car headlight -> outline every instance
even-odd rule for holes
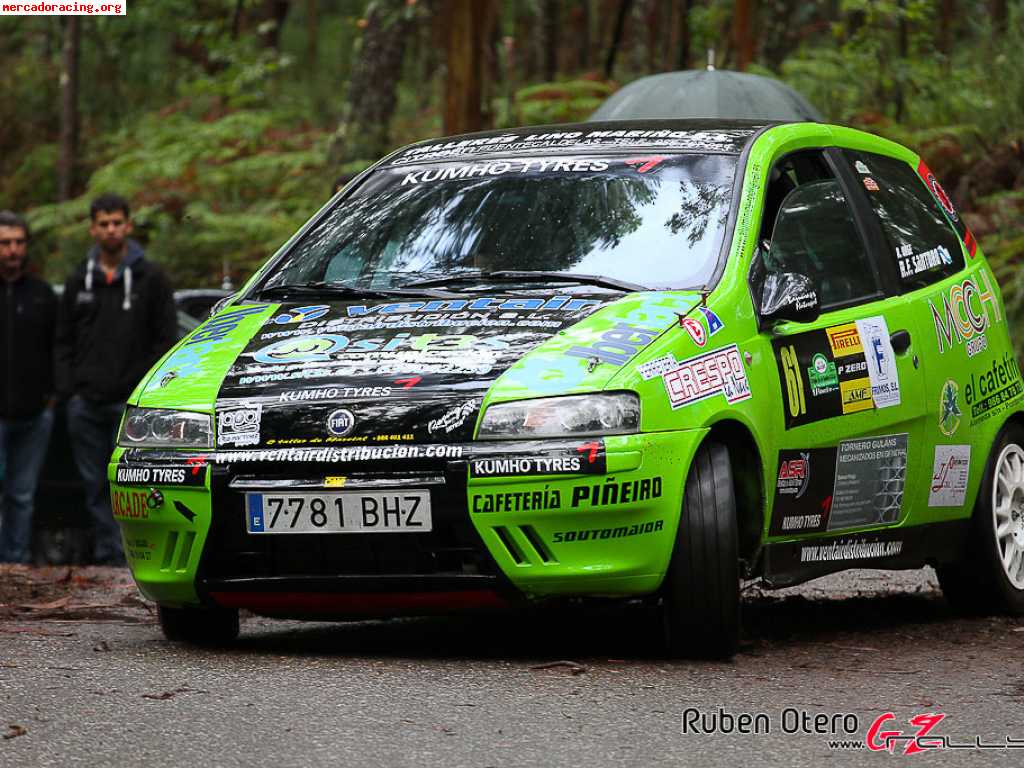
[[[497,404],[487,408],[478,431],[478,439],[521,438],[629,434],[639,431],[640,406],[637,394],[619,393],[542,398]]]
[[[212,418],[207,414],[167,409],[144,408],[129,406],[122,424],[117,444],[122,447],[212,448]]]

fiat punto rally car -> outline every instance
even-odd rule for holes
[[[238,633],[238,608],[279,617],[341,618],[484,608],[552,598],[646,598],[662,607],[671,652],[729,656],[737,647],[741,580],[784,586],[843,569],[937,566],[943,590],[955,605],[1020,613],[1024,607],[1024,384],[1010,344],[999,287],[963,221],[922,159],[899,145],[853,130],[824,125],[654,121],[557,126],[443,139],[407,147],[376,163],[318,213],[231,300],[157,364],[131,397],[109,469],[115,511],[135,578],[144,594],[159,604],[163,630],[172,640],[226,640]]]

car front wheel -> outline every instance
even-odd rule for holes
[[[1002,613],[1024,616],[1024,429],[1012,423],[1005,427],[997,440],[984,474],[971,520],[965,557],[958,563],[941,566],[937,569],[940,584],[947,599],[954,608],[966,613]]]
[[[729,658],[737,651],[740,628],[740,589],[736,505],[731,464],[726,447],[715,443],[705,443],[697,452],[687,478],[680,521],[671,562],[666,578],[663,605],[667,646],[671,655],[707,658]]]

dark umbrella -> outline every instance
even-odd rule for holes
[[[719,70],[687,70],[644,77],[625,86],[605,100],[588,120],[602,120],[652,118],[709,118],[823,122],[823,117],[808,101],[790,87],[772,78],[745,73]]]

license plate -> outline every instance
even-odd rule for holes
[[[273,493],[247,493],[247,531],[253,534],[332,533],[430,532],[432,527],[429,491],[423,490],[397,492]]]

